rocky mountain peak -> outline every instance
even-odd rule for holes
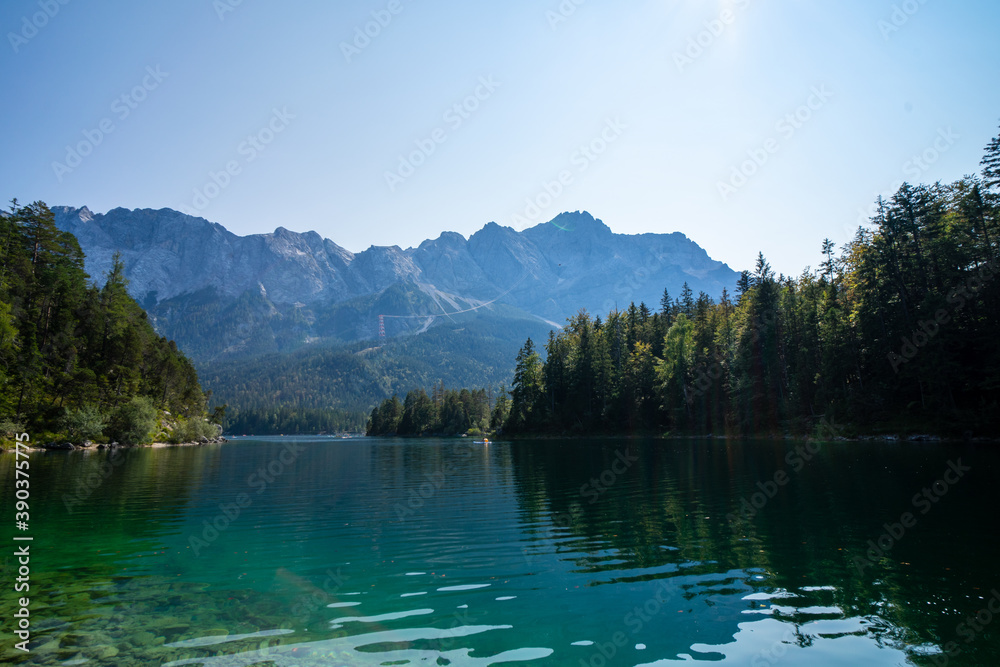
[[[614,232],[602,221],[594,217],[587,211],[564,212],[552,220],[535,227],[549,228],[568,233],[592,235],[609,235]]]
[[[171,321],[181,327],[186,306],[205,313],[205,298],[214,300],[209,311],[235,317],[246,310],[237,306],[247,294],[267,302],[254,317],[284,317],[278,313],[299,313],[281,328],[298,321],[292,340],[301,334],[311,341],[329,335],[329,328],[312,330],[310,322],[324,322],[322,314],[341,307],[359,321],[337,324],[337,331],[354,331],[353,336],[370,336],[376,314],[415,316],[411,299],[389,299],[407,312],[364,314],[364,308],[392,288],[394,296],[416,288],[433,298],[441,315],[458,308],[457,303],[502,304],[550,322],[562,322],[583,307],[596,315],[631,300],[657,305],[664,288],[677,295],[683,283],[717,297],[724,287],[734,288],[738,275],[724,264],[712,260],[698,245],[679,234],[616,235],[606,224],[585,211],[563,213],[549,222],[520,231],[491,221],[467,239],[460,233],[446,232],[413,248],[375,245],[356,255],[314,232],[298,233],[278,225],[273,233],[237,236],[220,225],[168,209],[114,210],[102,215],[83,208],[54,207],[57,226],[76,235],[87,257],[86,269],[97,280],[110,269],[113,254],[121,251],[133,296],[150,309],[153,318],[171,334]],[[234,322],[233,326],[252,335],[259,323]],[[203,341],[202,348],[211,348],[212,341]]]

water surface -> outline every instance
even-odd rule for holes
[[[810,449],[797,442],[655,441],[620,439],[473,444],[467,440],[251,438],[208,447],[34,454],[31,460],[32,654],[16,653],[5,633],[0,660],[13,664],[203,665],[207,667],[326,665],[669,665],[691,660],[754,665],[1000,664],[1000,623],[993,624],[989,601],[1000,611],[996,509],[1000,464],[995,447],[900,443],[831,443]],[[0,615],[8,620],[14,608],[12,548],[4,548]],[[5,513],[12,519],[13,456],[0,455]],[[11,520],[0,526],[0,540],[11,546]]]

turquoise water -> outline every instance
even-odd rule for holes
[[[756,665],[1000,665],[1000,622],[993,623],[990,600],[1000,612],[1000,540],[996,528],[1000,458],[995,447],[841,442],[810,448],[795,442],[591,440],[474,444],[466,440],[266,438],[202,447],[31,455],[31,654],[15,651],[9,629],[15,605],[13,547],[3,548],[0,607],[5,629],[0,660],[10,664],[269,666],[342,665],[668,665],[687,660]],[[0,455],[4,515],[0,539],[13,545],[13,455]]]

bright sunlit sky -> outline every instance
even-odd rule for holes
[[[491,220],[520,229],[568,210],[588,210],[619,233],[682,232],[737,270],[750,267],[760,249],[780,272],[795,274],[819,263],[822,238],[845,243],[879,193],[890,193],[899,182],[950,181],[978,170],[984,147],[1000,125],[1000,4],[994,0],[668,0],[459,2],[455,0],[383,0],[347,2],[238,0],[172,0],[168,2],[5,0],[0,8],[0,77],[5,95],[0,172],[3,197],[108,211],[113,208],[176,208],[220,223],[237,234],[312,229],[355,252],[373,245],[411,246],[447,230],[469,235]]]

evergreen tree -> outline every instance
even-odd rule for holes
[[[504,427],[505,431],[516,433],[537,429],[542,423],[541,415],[544,390],[541,359],[535,350],[533,342],[529,338],[517,356],[511,395],[511,406],[508,419]]]
[[[693,294],[693,292],[686,281],[683,285],[680,300],[680,312],[687,316],[689,319],[693,317],[695,305]]]
[[[987,189],[996,194],[1000,193],[1000,133],[998,136],[994,137],[985,148],[985,153],[981,163],[984,183]]]
[[[148,399],[154,410],[171,411],[178,419],[202,418],[206,401],[191,363],[170,342],[156,334],[141,308],[127,295],[121,262],[117,259],[103,288],[92,287],[84,270],[84,256],[75,237],[56,228],[54,215],[42,201],[22,207],[14,200],[9,213],[0,216],[0,389],[0,421],[20,422],[43,437],[57,432],[72,438],[99,439],[115,432],[115,428],[141,440],[146,435],[118,426],[122,420],[114,418],[118,407],[128,404],[135,406]]]
[[[833,254],[835,249],[835,245],[829,238],[823,239],[822,248],[822,253],[826,259],[821,264],[821,274],[825,279],[830,279],[834,270],[834,265]]]

